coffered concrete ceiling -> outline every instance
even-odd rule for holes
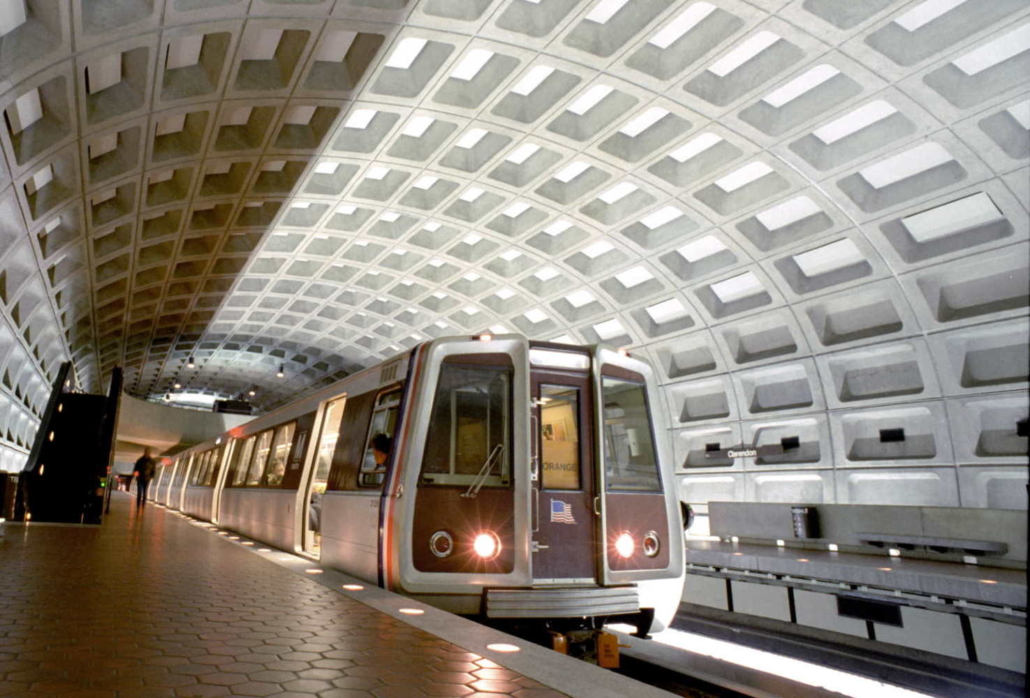
[[[253,390],[258,407],[269,408],[437,335],[516,332],[548,340],[628,346],[658,365],[683,468],[710,442],[796,437],[817,449],[795,454],[786,486],[737,462],[698,477],[697,490],[747,497],[819,496],[843,502],[859,481],[832,469],[879,463],[918,465],[931,502],[958,503],[966,477],[978,502],[1019,469],[1017,422],[1026,418],[1030,6],[1019,0],[19,0],[0,6],[0,148],[0,359],[4,363],[0,432],[7,464],[23,459],[58,363],[71,357],[82,385],[100,391],[114,366],[125,366],[128,391],[149,400],[174,392],[230,396]],[[885,452],[875,435],[888,422],[930,439]],[[983,446],[984,434],[1008,428],[1006,445]]]

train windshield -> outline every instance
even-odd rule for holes
[[[653,436],[653,431],[644,384],[604,376],[602,380],[604,411],[604,452],[607,490],[657,492],[662,490]]]
[[[445,363],[442,367],[435,396],[423,461],[421,483],[432,485],[506,486],[510,484],[510,427],[512,370],[507,367],[494,367]]]

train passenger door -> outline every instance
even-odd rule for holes
[[[340,427],[345,409],[346,397],[340,397],[325,404],[315,446],[315,458],[307,481],[301,510],[303,538],[302,547],[303,552],[318,558],[321,551],[321,518],[323,499],[327,486],[334,453],[340,434]]]
[[[534,370],[531,376],[533,470],[536,476],[532,484],[533,535],[531,544],[533,577],[536,584],[595,584],[597,577],[597,538],[598,518],[594,509],[597,490],[593,429],[593,400],[590,380],[587,374]]]

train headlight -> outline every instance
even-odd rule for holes
[[[443,558],[447,558],[453,551],[454,547],[452,535],[445,531],[438,531],[432,535],[429,544],[432,552],[436,557]]]
[[[629,533],[625,532],[618,536],[615,543],[616,552],[623,558],[629,558],[633,555],[635,548],[635,541]]]
[[[649,531],[645,536],[642,545],[642,549],[645,555],[650,558],[656,557],[660,551],[661,544],[658,535],[653,531]]]
[[[495,533],[489,531],[480,533],[475,538],[473,544],[473,548],[476,554],[485,560],[493,560],[500,554],[501,548],[501,544],[499,539]]]

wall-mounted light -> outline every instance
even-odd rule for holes
[[[285,374],[284,369],[284,365],[280,365],[280,366],[276,375],[280,378],[283,378]]]
[[[194,359],[192,356],[190,356],[187,363],[187,367],[191,369],[195,368],[196,366]]]
[[[181,383],[177,382],[174,384],[174,388],[177,389],[181,389],[182,386]]]

